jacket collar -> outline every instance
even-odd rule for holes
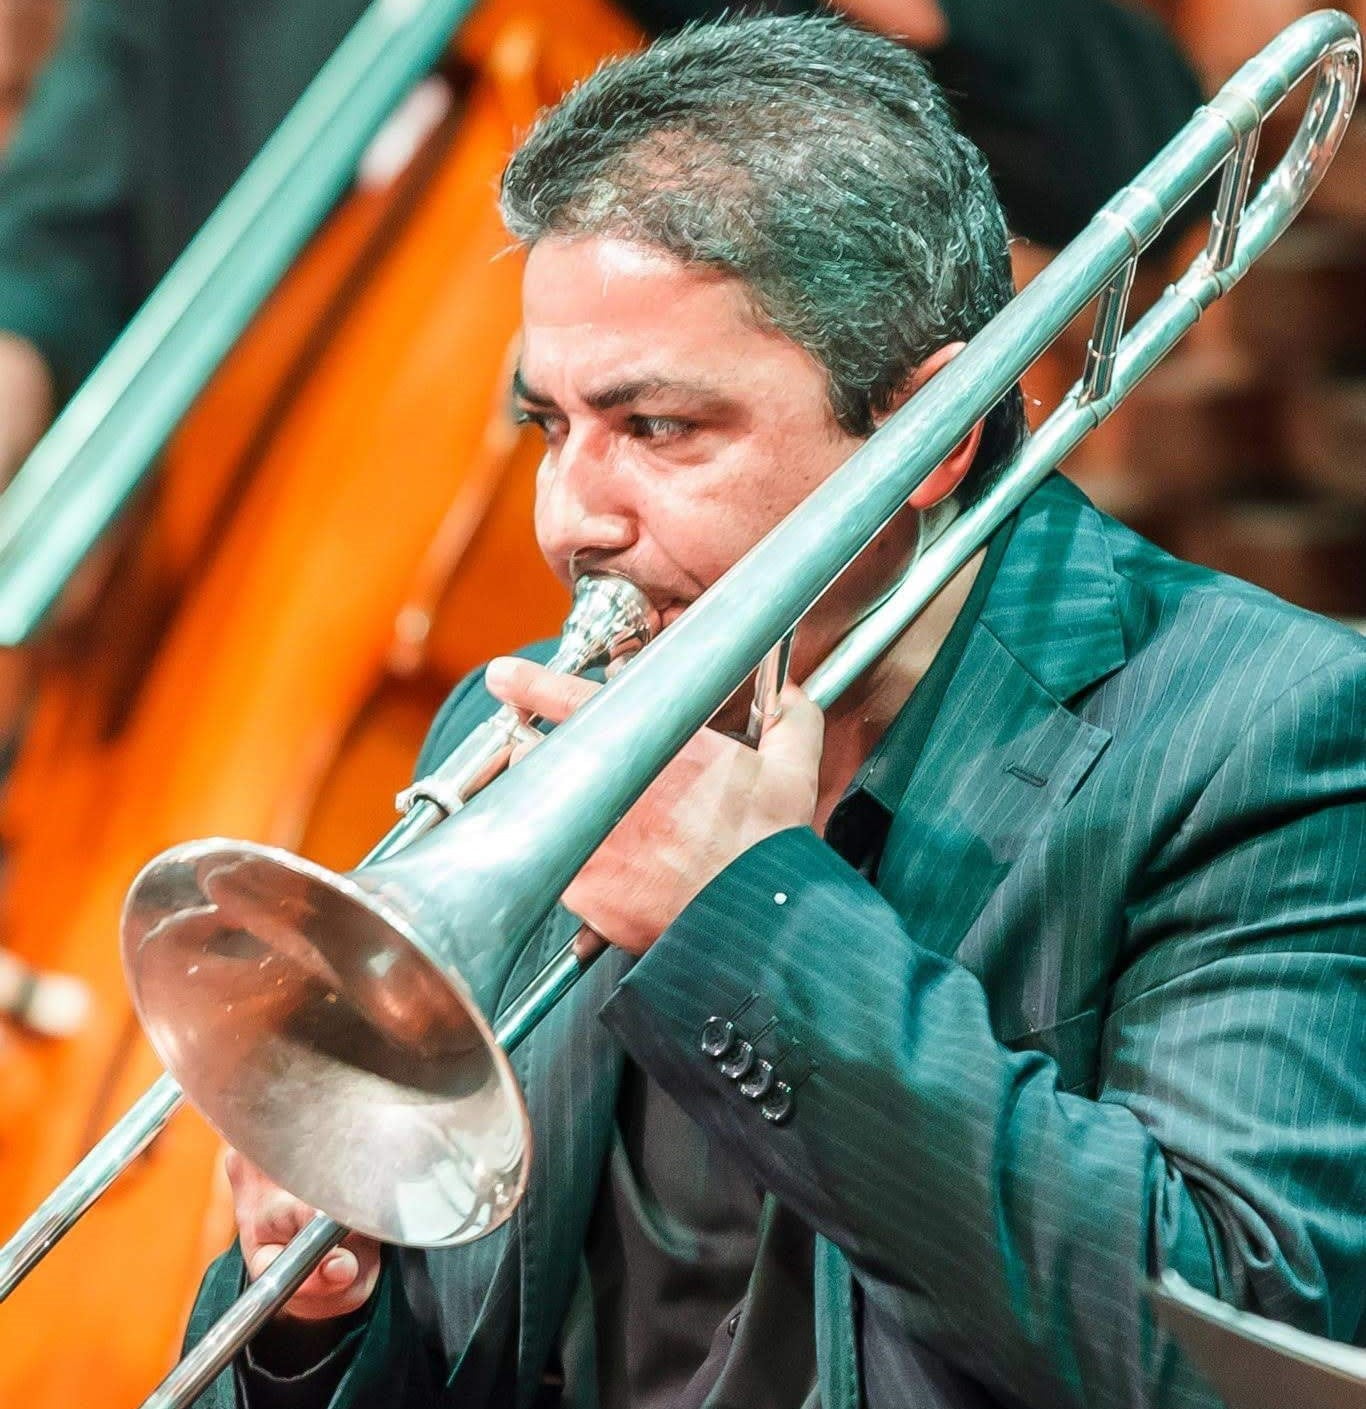
[[[1027,501],[1019,512],[1016,529],[982,614],[981,622],[1054,701],[1065,704],[1121,666],[1126,658],[1114,564],[1100,514],[1071,483],[1055,473]]]

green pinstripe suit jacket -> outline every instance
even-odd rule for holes
[[[1141,1287],[1163,1265],[1228,1299],[1343,1341],[1362,1338],[1366,1301],[1366,642],[1243,584],[1173,560],[1093,509],[1058,477],[1027,504],[891,828],[875,888],[808,831],[788,831],[753,849],[713,882],[639,963],[610,954],[516,1056],[539,1143],[529,1195],[506,1230],[463,1251],[394,1257],[336,1409],[422,1409],[531,1404],[573,1290],[612,1123],[621,1046],[817,1234],[817,1328],[822,1405],[852,1409],[865,1383],[915,1386],[919,1406],[1177,1406],[1214,1404],[1152,1322]],[[805,1054],[790,1121],[774,1126],[698,1046],[707,1019],[741,1009],[752,995],[773,1020],[767,1051]],[[493,706],[476,680],[448,700],[426,750],[434,760]],[[211,1272],[195,1321],[199,1325],[235,1290],[241,1262],[230,1255]],[[553,918],[506,997],[567,937],[572,920]],[[212,1402],[234,1402],[228,1375]]]

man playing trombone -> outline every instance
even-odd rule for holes
[[[530,1187],[514,1220],[495,1236],[449,1253],[390,1252],[358,1239],[332,1253],[211,1400],[268,1409],[471,1406],[1167,1406],[1214,1403],[1153,1325],[1144,1282],[1166,1267],[1236,1303],[1344,1341],[1364,1331],[1366,922],[1361,866],[1366,825],[1366,650],[1355,636],[1236,582],[1175,561],[1100,514],[1056,476],[1035,494],[825,716],[793,686],[755,749],[742,740],[748,700],[736,700],[694,737],[578,875],[550,927],[565,936],[581,918],[615,947],[518,1053],[538,1144]],[[558,573],[617,572],[644,589],[665,628],[953,357],[1011,297],[1005,226],[979,153],[958,134],[917,58],[887,41],[829,20],[759,20],[694,29],[601,71],[542,119],[506,170],[501,199],[511,232],[529,249],[517,411],[545,433],[536,532]],[[1024,434],[1018,389],[970,431],[804,619],[793,646],[792,677],[804,680]],[[435,722],[424,762],[440,759],[501,701],[559,723],[598,687],[544,671],[537,647],[462,685]],[[192,1338],[309,1214],[236,1156],[232,1159],[242,1246],[211,1270]]]

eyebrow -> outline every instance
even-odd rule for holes
[[[655,377],[646,377],[615,383],[583,395],[583,400],[591,408],[598,411],[609,410],[660,393],[673,393],[718,406],[730,404],[731,399],[725,392],[708,383]],[[555,407],[554,399],[528,385],[519,366],[513,373],[512,390],[514,397],[531,405],[542,407]]]

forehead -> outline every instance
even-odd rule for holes
[[[546,238],[530,251],[523,283],[523,377],[529,385],[556,395],[569,388],[553,385],[564,380],[577,390],[607,378],[659,381],[681,378],[739,382],[780,379],[803,367],[809,374],[816,369],[807,352],[757,317],[738,278],[682,261],[659,249],[597,236],[569,239]]]

